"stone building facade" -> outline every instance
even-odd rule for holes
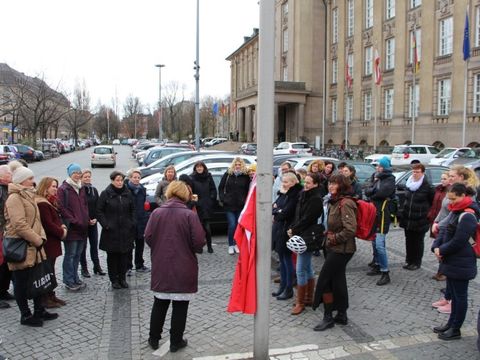
[[[432,144],[439,146],[461,146],[463,141],[463,124],[465,123],[465,145],[477,146],[480,142],[480,0],[276,0],[275,119],[275,141],[306,140],[313,144],[325,125],[324,139],[326,144],[343,144],[348,137],[348,145],[371,145],[384,146],[410,142]],[[227,58],[231,63],[231,97],[234,111],[231,120],[231,128],[245,135],[243,140],[254,141],[258,52],[258,31]],[[466,11],[469,15],[471,57],[466,63],[463,58],[463,45]],[[376,53],[378,55],[382,80],[376,85],[375,70]],[[415,53],[417,57],[418,70],[413,72]],[[324,84],[324,53],[326,61],[326,84]],[[323,85],[328,89],[323,100]],[[464,95],[466,75],[466,98]]]

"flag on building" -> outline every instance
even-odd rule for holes
[[[219,110],[218,105],[219,104],[215,102],[213,105],[212,112],[213,110],[213,115],[215,116],[217,115]]]
[[[468,10],[466,13],[464,30],[463,49],[463,60],[466,61],[470,58],[470,42],[469,29],[469,25]]]
[[[348,60],[349,58],[348,55],[345,64],[346,71],[345,74],[346,85],[349,90],[352,86],[352,84],[353,80],[352,75],[350,72],[350,65]]]
[[[377,49],[375,50],[374,63],[374,68],[375,84],[379,86],[382,80],[382,76],[381,72],[380,65],[381,60]]]
[[[245,205],[239,217],[238,224],[234,236],[234,238],[240,251],[232,285],[231,294],[227,310],[229,312],[242,312],[246,314],[256,314],[256,180],[254,179],[250,188]]]
[[[413,59],[413,63],[412,70],[414,74],[418,73],[418,72],[420,68],[420,62],[418,56],[417,42],[416,35],[416,31],[415,28],[412,32],[412,43]]]

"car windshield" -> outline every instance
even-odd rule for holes
[[[96,148],[95,150],[94,148],[94,153],[97,154],[112,154],[112,149],[110,148]]]
[[[309,145],[308,144],[298,143],[294,143],[293,145],[292,143],[292,148],[295,149],[309,149]]]
[[[463,158],[478,159],[480,158],[480,149],[472,149],[465,152],[465,153],[460,156],[461,157]]]
[[[413,153],[413,151],[408,147],[395,147],[392,153],[396,154]]]
[[[435,157],[436,158],[445,158],[447,157],[455,151],[457,150],[454,148],[444,148],[443,150],[438,153]]]

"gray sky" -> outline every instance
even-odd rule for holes
[[[2,17],[2,29],[0,53],[0,62],[4,62],[13,68],[30,76],[43,76],[49,85],[71,94],[76,82],[85,82],[91,96],[91,104],[94,108],[99,101],[112,107],[116,89],[120,106],[129,94],[139,97],[143,104],[154,106],[158,98],[158,68],[153,66],[159,63],[167,65],[162,70],[162,88],[172,81],[186,86],[186,98],[194,97],[195,87],[193,64],[196,57],[196,0],[11,0],[0,1],[0,13]],[[223,97],[229,93],[230,79],[229,62],[224,60],[243,43],[243,37],[253,34],[253,28],[259,26],[259,9],[258,0],[200,0],[200,97],[208,95]]]

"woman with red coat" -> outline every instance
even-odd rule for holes
[[[52,267],[55,268],[55,262],[57,257],[62,255],[61,241],[67,236],[67,227],[62,223],[57,206],[57,196],[58,182],[55,178],[49,177],[44,177],[37,186],[37,195],[35,199],[38,207],[43,228],[44,228],[47,238],[44,248],[48,261],[52,262]],[[44,300],[44,306],[47,308],[54,308],[66,305],[66,301],[57,298],[54,291],[50,292]]]
[[[186,322],[189,303],[193,298],[198,289],[198,268],[197,253],[202,253],[202,249],[206,242],[204,230],[197,214],[188,208],[185,203],[190,200],[190,192],[183,181],[172,181],[166,191],[166,202],[152,212],[145,230],[145,241],[151,249],[151,289],[154,294],[154,303],[152,308],[148,343],[154,349],[158,348],[167,312],[172,301],[172,310],[170,332],[170,351],[175,352],[187,345],[187,341],[183,338]]]

